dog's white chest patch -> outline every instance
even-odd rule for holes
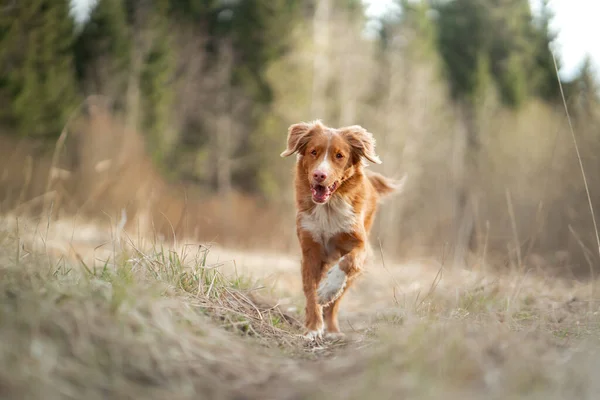
[[[342,198],[332,198],[327,204],[317,205],[311,212],[303,214],[301,218],[301,227],[312,234],[314,240],[324,246],[330,238],[339,233],[350,232],[357,221],[357,217],[354,212],[351,205]]]

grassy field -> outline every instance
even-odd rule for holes
[[[3,218],[0,227],[0,397],[8,399],[322,399],[407,398],[430,399],[595,399],[600,397],[600,381],[595,377],[600,367],[598,299],[594,291],[594,283],[546,277],[526,271],[503,275],[479,272],[451,270],[431,259],[396,265],[375,258],[360,284],[349,294],[342,308],[341,323],[348,336],[344,340],[309,343],[301,338],[302,304],[297,259],[286,255],[237,253],[231,250],[183,242],[170,247],[130,237],[114,229],[63,221],[51,222]]]

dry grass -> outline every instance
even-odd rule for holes
[[[252,300],[252,287],[241,279],[231,280],[220,274],[217,267],[204,264],[206,249],[202,248],[192,254],[179,254],[158,248],[151,252],[143,252],[134,246],[123,246],[100,265],[89,265],[81,258],[77,264],[61,259],[51,259],[30,249],[32,245],[12,231],[2,233],[2,252],[0,289],[1,307],[0,390],[3,398],[195,398],[200,394],[210,398],[230,398],[242,395],[248,386],[259,386],[285,364],[285,359],[259,346],[246,343],[240,336],[256,338],[265,343],[293,345],[296,322],[274,307],[263,306]]]
[[[294,235],[295,231],[281,216],[281,209],[265,204],[262,198],[233,191],[227,199],[217,195],[209,184],[200,185],[196,182],[175,182],[167,180],[148,155],[143,134],[126,128],[122,120],[105,105],[101,97],[90,96],[73,115],[56,144],[43,143],[28,139],[20,139],[0,133],[0,213],[30,217],[51,211],[53,220],[77,217],[105,225],[115,225],[125,212],[125,228],[136,235],[153,235],[169,242],[183,236],[205,241],[214,240],[237,247],[254,248],[258,246],[288,250],[297,246]]]
[[[477,276],[424,267],[422,274],[408,277],[414,283],[420,280],[421,289],[407,290],[400,278],[411,273],[391,266],[384,272],[374,270],[368,280],[395,273],[396,294],[362,287],[351,295],[361,299],[364,315],[345,314],[349,324],[355,328],[344,341],[308,344],[299,337],[301,316],[277,306],[278,287],[262,288],[260,276],[256,281],[241,277],[222,265],[209,262],[208,248],[196,244],[170,248],[135,241],[123,234],[117,240],[86,248],[73,238],[70,253],[61,254],[52,243],[52,224],[4,219],[0,236],[0,396],[4,398],[158,398],[229,398],[233,399],[268,398],[426,398],[568,398],[591,399],[600,394],[600,387],[594,375],[599,365],[598,342],[600,332],[597,299],[592,297],[590,284],[544,279],[533,275]],[[388,302],[384,312],[375,308],[376,302]],[[93,243],[93,234],[85,237]]]

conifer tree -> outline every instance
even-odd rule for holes
[[[118,108],[122,108],[127,81],[127,70],[130,64],[132,46],[130,29],[123,0],[98,0],[89,17],[78,36],[75,43],[76,62],[78,77],[86,91],[90,93],[107,95]]]
[[[155,30],[149,51],[144,61],[140,82],[142,101],[142,130],[147,136],[152,155],[156,162],[162,164],[169,150],[173,134],[170,130],[170,120],[172,111],[174,94],[173,81],[175,54],[171,51],[169,30],[168,7],[168,1],[160,0],[155,1],[148,23]]]
[[[575,78],[567,85],[567,95],[570,97],[575,99],[575,103],[577,106],[576,110],[581,113],[585,113],[588,117],[597,114],[598,108],[600,104],[600,86],[597,80],[597,75],[594,70],[592,61],[589,55],[585,57],[585,58]]]
[[[1,117],[4,121],[15,127],[19,134],[24,136],[53,137],[58,136],[77,102],[78,90],[75,77],[73,56],[74,22],[69,12],[70,4],[68,0],[26,0],[18,2],[18,6],[3,11],[0,17],[0,104],[3,111]]]
[[[448,78],[456,98],[469,98],[476,90],[475,73],[480,58],[484,57],[488,60],[489,72],[504,104],[513,107],[519,107],[528,97],[537,96],[549,98],[555,95],[556,86],[552,80],[553,62],[549,46],[554,37],[548,26],[551,16],[547,5],[543,6],[541,16],[534,21],[528,0],[491,0],[486,2],[475,0],[451,0],[438,3],[436,8],[439,13],[438,24],[438,39],[440,51],[445,63]]]
[[[534,21],[532,36],[532,42],[534,46],[535,56],[534,66],[531,70],[531,78],[536,89],[535,94],[543,99],[551,101],[558,99],[560,95],[559,86],[555,63],[551,49],[551,44],[556,38],[556,34],[550,27],[553,14],[549,6],[549,0],[542,0],[539,15]],[[556,58],[556,62],[560,69],[560,59]]]

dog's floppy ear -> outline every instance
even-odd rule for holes
[[[343,135],[351,146],[356,155],[373,163],[380,164],[383,162],[375,152],[375,140],[372,134],[362,127],[357,125],[355,125],[340,129]]]
[[[304,123],[298,123],[290,126],[288,130],[287,149],[279,155],[282,157],[287,157],[297,152],[302,152],[303,147],[306,146],[309,137],[314,124]]]

